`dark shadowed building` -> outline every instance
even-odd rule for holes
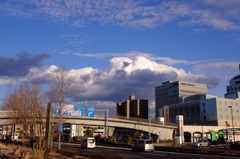
[[[139,118],[148,119],[148,100],[144,99],[136,99],[135,96],[129,96],[129,99],[124,102],[119,102],[117,105],[117,115],[120,116],[124,116],[128,118],[131,117]]]

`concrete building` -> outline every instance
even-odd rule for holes
[[[207,99],[203,100],[200,101],[201,108],[200,112],[203,114],[203,120],[206,121],[210,121],[215,124],[213,125],[222,126],[226,126],[226,123],[232,127],[232,126],[236,127],[240,127],[240,101],[239,99],[235,99],[219,98],[216,97],[216,98]],[[233,124],[232,122],[233,120]]]
[[[174,118],[178,115],[183,115],[184,117],[184,124],[187,125],[207,125],[222,126],[226,126],[226,124],[232,126],[232,117],[233,115],[234,127],[240,127],[240,101],[239,99],[235,99],[219,98],[215,96],[205,95],[195,95],[187,98],[186,99],[187,102],[176,104],[164,106],[164,115],[165,121],[170,122],[176,122],[176,118]],[[194,100],[194,99],[198,99],[199,100]]]
[[[195,124],[202,124],[203,121],[201,117],[203,116],[201,113],[201,105],[200,100],[214,98],[217,96],[213,96],[202,94],[198,94],[200,95],[194,95],[187,97],[184,99],[184,103],[175,104],[164,106],[164,117],[166,122],[176,122],[176,116],[179,115],[183,115],[184,117],[184,124],[194,125]],[[208,124],[210,124],[209,122]]]
[[[183,131],[184,137],[184,141],[192,142],[198,139],[207,138],[211,138],[211,133],[215,131],[218,132],[223,132],[223,136],[219,136],[227,140],[231,140],[235,141],[239,140],[240,136],[240,79],[240,75],[237,75],[230,80],[229,85],[225,88],[227,88],[227,93],[225,94],[225,98],[220,98],[216,96],[213,96],[205,94],[198,94],[189,96],[184,98],[183,102],[181,102],[174,104],[165,105],[163,111],[165,121],[170,122],[174,122],[178,123],[176,116],[182,115],[184,118],[183,125],[179,126],[179,128],[183,127],[180,134],[181,137]],[[220,133],[215,136],[221,135]]]
[[[120,116],[124,116],[128,118],[129,119],[131,117],[139,118],[148,119],[148,100],[142,99],[136,99],[133,95],[128,97],[130,98],[124,102],[119,102],[117,105],[117,115]]]
[[[177,104],[179,103],[183,103],[185,98],[192,95],[199,94],[207,94],[207,85],[198,83],[188,82],[179,81],[171,82],[173,81],[169,81],[162,83],[162,85],[155,87],[155,102],[156,106],[155,110],[156,114],[156,118],[160,117],[164,117],[163,107],[167,105]]]

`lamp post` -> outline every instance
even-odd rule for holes
[[[228,142],[228,130],[227,129],[228,123],[229,122],[225,121],[226,127],[226,139]]]
[[[201,137],[203,141],[203,113],[202,115],[201,113],[201,118],[202,124],[201,122],[202,126],[202,136],[201,134],[202,137]]]
[[[151,121],[151,116],[150,113],[148,119],[149,117],[149,139],[151,139],[150,127]]]
[[[233,117],[232,106],[228,106],[230,109],[231,107],[231,114],[232,122],[233,136],[233,142],[235,142],[235,135],[234,128]]]

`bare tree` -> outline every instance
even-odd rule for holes
[[[67,71],[63,68],[59,68],[51,83],[50,89],[48,93],[51,102],[56,104],[59,108],[59,112],[55,118],[57,119],[57,122],[54,118],[53,123],[54,124],[52,128],[54,128],[55,126],[55,129],[52,129],[52,135],[55,131],[56,132],[56,125],[60,125],[64,122],[62,117],[64,116],[65,112],[65,108],[69,102],[70,96],[72,90],[71,88],[72,84],[72,80]],[[61,137],[62,133],[60,132],[58,132],[58,139],[59,143],[58,148],[60,151],[61,147]]]
[[[46,102],[44,101],[44,97],[39,85],[33,84],[29,84],[25,83],[14,89],[9,88],[7,96],[3,99],[2,109],[8,112],[8,116],[9,116],[13,124],[18,125],[22,128],[21,135],[29,139],[33,150],[34,156],[38,157],[39,158],[43,158],[46,148],[44,143],[45,135],[44,131],[45,131]],[[32,141],[37,140],[34,142]]]

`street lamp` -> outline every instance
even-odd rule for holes
[[[149,139],[151,139],[150,127],[151,121],[151,115],[149,113]]]
[[[227,129],[228,123],[229,122],[225,121],[226,127],[226,139],[228,142],[228,130]]]
[[[202,141],[203,139],[203,114],[201,114],[201,118],[202,124],[201,122],[202,126],[202,132],[201,137],[202,135]]]
[[[233,140],[235,143],[235,135],[234,128],[233,117],[232,106],[228,106],[230,109],[231,107],[231,114],[232,122],[233,136]]]

